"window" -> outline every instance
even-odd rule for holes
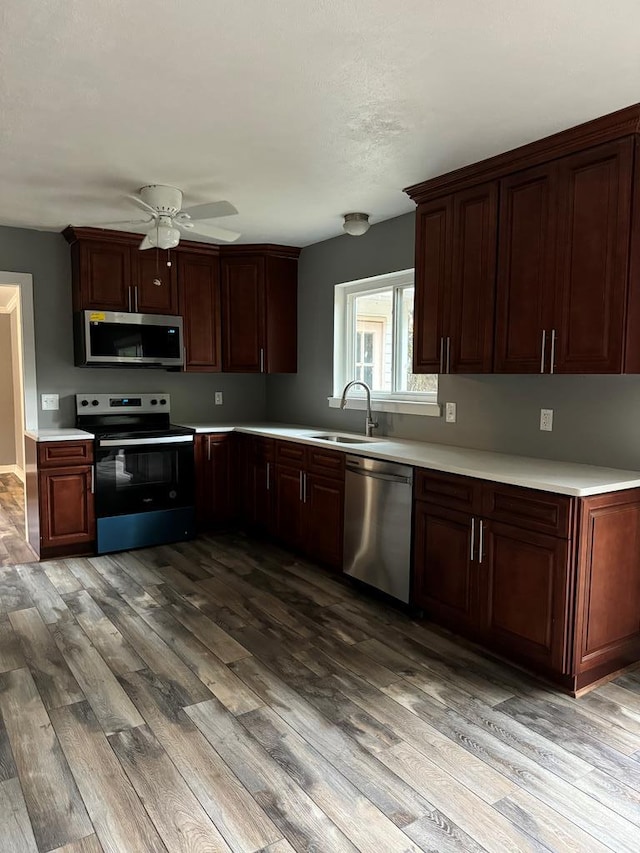
[[[387,401],[390,405],[376,405],[377,410],[431,414],[440,414],[433,409],[437,401],[437,375],[417,374],[412,373],[414,289],[413,270],[337,285],[335,291],[334,388],[334,397],[329,400],[334,406],[346,383],[353,379],[364,381],[369,385],[376,401]],[[365,396],[361,389],[354,388],[349,397]]]

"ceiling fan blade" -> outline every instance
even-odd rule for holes
[[[153,248],[154,245],[150,239],[149,235],[147,233],[139,245],[139,250],[144,250],[148,249]]]
[[[107,222],[95,223],[86,227],[93,227],[100,228],[109,226],[122,225],[126,225],[139,226],[149,224],[154,221],[152,217],[144,219],[115,221]]]
[[[127,198],[135,203],[139,207],[148,212],[152,213],[154,218],[158,215],[156,210],[145,202],[138,196],[131,194],[127,194],[126,197]]]
[[[213,219],[237,214],[238,212],[234,205],[227,201],[218,201],[216,202],[206,203],[183,209],[180,213],[186,214],[193,220],[198,220]]]
[[[241,236],[240,232],[233,231],[207,223],[199,222],[193,228],[189,228],[187,234],[198,234],[202,236],[210,237],[223,242],[233,242]],[[185,227],[179,223],[176,223],[181,227]]]

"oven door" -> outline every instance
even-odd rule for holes
[[[96,516],[100,518],[194,506],[194,454],[193,435],[129,439],[100,439],[96,440],[95,465],[96,469],[95,488]]]

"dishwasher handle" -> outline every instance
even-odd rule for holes
[[[412,484],[412,478],[399,475],[389,474],[367,470],[347,465],[346,470],[352,473],[360,475],[364,477],[369,478],[398,483],[408,484]]]

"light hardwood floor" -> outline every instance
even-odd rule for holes
[[[32,561],[37,557],[25,541],[24,496],[24,487],[20,480],[13,474],[0,474],[0,567],[6,565],[12,565],[16,563]]]
[[[186,544],[102,557],[3,567],[0,579],[0,850],[135,853],[150,851],[312,853],[435,851],[556,851],[636,853],[640,848],[640,674],[628,674],[578,700],[562,696],[522,673],[473,650],[274,547],[230,534]]]

